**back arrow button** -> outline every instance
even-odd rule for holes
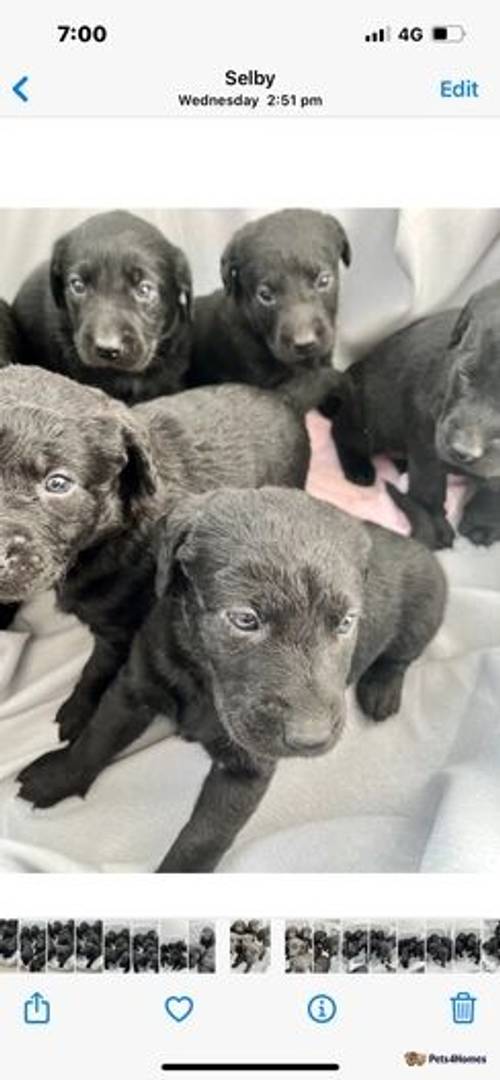
[[[27,95],[23,89],[28,81],[28,76],[23,76],[12,86],[12,90],[14,94],[20,98],[25,104],[29,100]]]

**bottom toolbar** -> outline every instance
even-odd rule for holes
[[[335,1073],[352,1080],[375,1077],[387,1080],[406,1075],[408,1066],[453,1066],[457,1071],[480,1069],[482,1076],[499,1079],[500,1057],[497,1020],[500,1010],[500,982],[484,974],[428,976],[412,979],[396,974],[392,979],[380,974],[357,980],[344,973],[328,977],[312,974],[300,980],[270,972],[266,978],[234,979],[229,972],[207,981],[189,973],[124,979],[120,976],[83,979],[73,973],[64,978],[47,972],[36,977],[15,973],[2,981],[0,996],[0,1031],[3,1061],[16,1062],[15,1077],[50,1076],[52,1080],[84,1079],[90,1075],[124,1077],[128,1080],[147,1080],[169,1072],[173,1077],[209,1073],[257,1072],[261,1075]]]

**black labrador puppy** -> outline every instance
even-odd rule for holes
[[[184,253],[168,241],[158,229],[144,220],[127,212],[115,211],[93,216],[60,238],[54,246],[50,262],[36,269],[23,284],[14,302],[14,312],[26,345],[26,361],[99,388],[131,405],[183,389],[191,344],[191,273]]]
[[[332,354],[334,349],[339,287],[339,260],[348,266],[352,257],[345,230],[333,216],[313,210],[289,209],[268,215],[244,226],[231,239],[222,255],[221,268],[224,289],[196,300],[195,308],[192,358],[188,378],[192,386],[232,381],[241,382],[269,389],[281,387],[302,411],[323,403],[332,391],[333,401],[337,378],[332,369]]]
[[[145,729],[159,711],[174,716],[182,738],[201,742],[212,758],[212,766],[189,821],[160,866],[161,872],[212,871],[263,797],[280,758],[296,756],[311,757],[330,751],[340,737],[346,714],[345,687],[355,683],[358,701],[366,715],[379,722],[399,711],[405,672],[436,633],[442,618],[446,592],[444,575],[435,557],[421,545],[375,525],[367,525],[301,492],[265,487],[259,491],[227,489],[181,501],[159,526],[156,602],[133,643],[128,660],[104,696],[96,713],[71,746],[45,755],[21,774],[21,794],[39,806],[48,806],[71,794],[84,795],[104,766]]]
[[[222,485],[304,484],[309,456],[307,433],[291,408],[272,394],[245,387],[222,387],[188,391],[130,409],[97,390],[34,367],[11,366],[0,372],[0,603],[7,606],[53,586],[61,609],[76,614],[94,634],[94,650],[72,695],[57,713],[61,739],[73,738],[93,714],[103,691],[127,656],[130,640],[150,607],[154,593],[154,557],[149,543],[154,522],[184,493],[200,493]]]
[[[402,495],[391,485],[387,485],[394,499],[409,516],[415,536],[435,548],[451,546],[455,535],[445,515],[446,473],[457,473],[472,478],[471,492],[458,531],[476,544],[490,544],[500,537],[500,280],[474,293],[462,310],[453,309],[418,321],[387,338],[361,360],[353,364],[344,377],[342,405],[335,418],[333,434],[344,471],[349,480],[362,484],[372,484],[375,473],[369,457],[381,451],[409,461],[409,495]]]

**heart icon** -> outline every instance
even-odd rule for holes
[[[165,1000],[164,1005],[167,1014],[174,1020],[179,1023],[187,1019],[193,1010],[194,1006],[194,1002],[192,998],[188,996],[170,996]]]

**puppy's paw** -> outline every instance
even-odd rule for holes
[[[37,808],[47,808],[72,795],[84,796],[91,782],[76,767],[69,748],[48,753],[37,759],[23,770],[18,776],[21,786],[18,793],[21,798],[31,803]]]
[[[435,536],[434,547],[437,550],[452,547],[455,539],[455,533],[453,528],[444,516],[433,519],[434,529],[434,538]]]
[[[500,540],[500,523],[493,523],[486,521],[482,522],[472,514],[467,519],[467,514],[465,513],[458,528],[460,534],[468,539],[477,546],[483,546],[488,547]]]
[[[61,742],[73,742],[83,731],[87,723],[91,718],[96,706],[92,703],[80,701],[74,693],[69,699],[62,704],[57,713],[55,720],[59,730],[59,738]]]
[[[412,537],[431,550],[446,548],[452,546],[455,538],[454,530],[443,513],[439,514],[433,513],[407,492],[402,492],[391,482],[387,481],[384,486],[395,504],[406,516],[410,524]]]
[[[412,523],[411,535],[413,539],[417,540],[425,546],[432,550],[441,550],[449,548],[453,546],[455,538],[455,533],[452,527],[445,517],[434,517],[422,515],[420,519]]]
[[[404,672],[397,666],[380,664],[367,671],[358,682],[356,689],[357,700],[364,714],[379,723],[400,711]]]

